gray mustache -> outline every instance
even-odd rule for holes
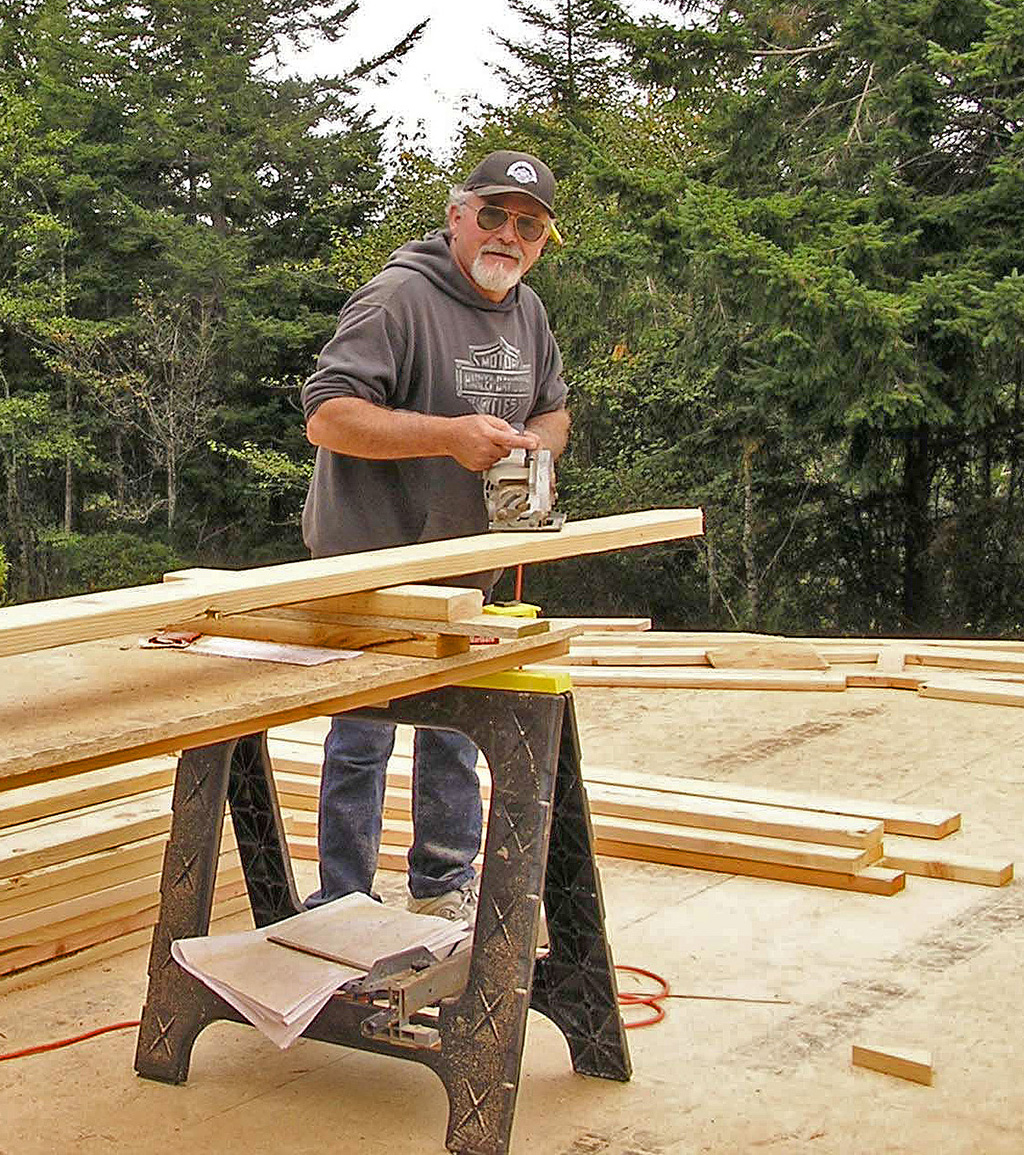
[[[521,261],[522,257],[522,252],[512,246],[508,246],[501,244],[494,243],[481,247],[480,253],[493,253],[501,255],[511,256]]]

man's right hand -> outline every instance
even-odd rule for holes
[[[515,448],[533,450],[540,447],[540,440],[534,433],[520,432],[503,419],[484,414],[474,414],[448,419],[450,441],[447,453],[466,469],[480,471],[488,469]]]

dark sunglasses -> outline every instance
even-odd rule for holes
[[[486,204],[476,211],[476,220],[478,227],[485,231],[497,231],[512,217],[515,230],[522,240],[530,243],[538,241],[549,232],[549,224],[541,219],[531,215],[515,212],[496,205]]]

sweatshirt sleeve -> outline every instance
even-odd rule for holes
[[[529,416],[534,416],[564,408],[567,400],[567,386],[564,380],[562,358],[555,338],[551,330],[545,310],[538,299],[537,303],[539,312],[538,328],[542,335],[537,344],[538,371],[537,376],[537,395]]]
[[[375,302],[350,301],[342,311],[335,334],[320,353],[316,369],[302,389],[301,399],[305,420],[309,420],[324,401],[341,397],[356,397],[384,406],[390,404],[395,391],[399,364],[403,354],[402,339],[386,308]]]

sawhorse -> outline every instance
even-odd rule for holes
[[[575,1072],[627,1082],[631,1069],[607,939],[588,808],[581,777],[579,743],[571,695],[450,687],[394,701],[387,707],[353,711],[353,717],[462,731],[480,747],[491,770],[492,789],[477,920],[466,985],[461,994],[440,1000],[433,1044],[395,1041],[366,1031],[368,1021],[382,1011],[378,1004],[335,995],[306,1030],[303,1036],[425,1063],[440,1077],[450,1101],[446,1146],[462,1155],[504,1155],[508,1151],[529,1007],[547,1015],[565,1034]],[[301,911],[288,856],[264,733],[186,751],[180,760],[175,784],[171,832],[163,864],[160,913],[150,957],[148,987],[134,1066],[142,1076],[172,1083],[185,1082],[196,1036],[215,1020],[245,1021],[237,1011],[170,958],[172,941],[208,933],[225,801],[229,804],[256,926],[268,925]],[[542,897],[550,942],[547,953],[537,957],[537,943]]]

